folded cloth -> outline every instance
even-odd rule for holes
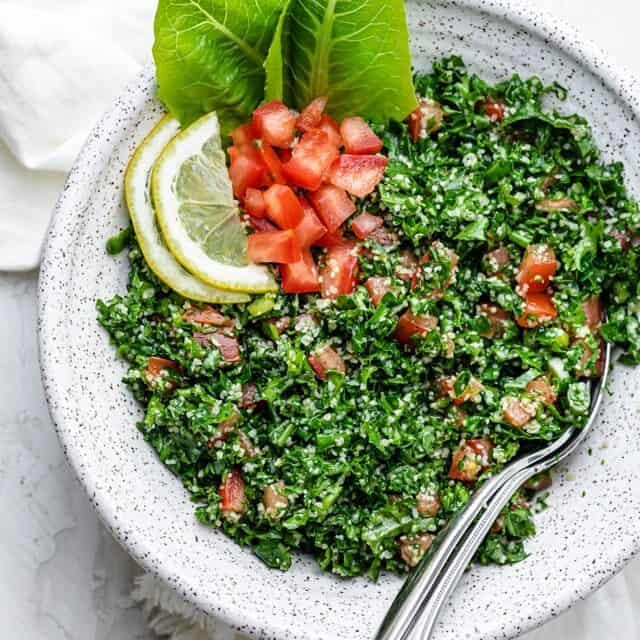
[[[64,179],[88,132],[110,102],[148,59],[152,38],[154,0],[65,0],[64,5],[48,0],[23,0],[0,3],[0,192],[4,195],[0,204],[0,270],[22,270],[36,268],[51,210]]]

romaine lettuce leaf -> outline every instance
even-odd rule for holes
[[[329,95],[328,111],[337,119],[356,114],[377,121],[404,119],[417,105],[412,81],[408,34],[403,0],[288,0],[280,19],[278,30],[265,64],[267,80],[266,95],[267,100],[279,99],[293,107],[302,108],[314,98],[321,95]]]
[[[159,87],[158,94],[169,110],[182,124],[186,125],[205,113],[216,110],[224,132],[247,121],[253,109],[263,100],[265,79],[264,64],[283,5],[281,0],[159,0],[154,26],[155,38],[153,49]]]

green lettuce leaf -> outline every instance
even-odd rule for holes
[[[158,95],[173,115],[184,125],[213,110],[217,112],[223,131],[227,131],[245,122],[264,96],[265,73],[264,64],[283,6],[283,0],[159,0],[154,26],[155,36],[153,50],[159,88]]]
[[[320,94],[329,96],[328,111],[337,119],[356,114],[375,121],[403,120],[417,105],[411,74],[411,58],[408,44],[409,40],[403,0],[389,0],[382,2],[367,0],[287,0],[265,66],[267,80],[265,97],[269,100],[278,99],[295,108],[302,108]]]

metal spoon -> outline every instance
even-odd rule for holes
[[[501,472],[484,483],[467,505],[436,538],[429,551],[406,580],[391,606],[374,640],[405,640],[420,617],[414,637],[427,640],[443,605],[461,578],[462,574],[502,509],[514,493],[527,479],[549,468],[575,451],[584,440],[594,422],[601,403],[610,365],[611,349],[607,343],[605,350],[605,359],[603,375],[594,385],[588,423],[582,428],[569,428],[562,436],[544,448],[526,455],[513,461]],[[482,517],[475,521],[484,510]]]

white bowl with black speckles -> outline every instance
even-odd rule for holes
[[[126,223],[122,184],[124,168],[134,148],[161,114],[151,69],[126,90],[92,132],[69,177],[50,228],[40,278],[40,336],[42,375],[50,409],[68,459],[108,528],[146,569],[161,576],[196,607],[260,638],[323,640],[363,640],[371,637],[400,585],[399,578],[386,574],[376,584],[365,579],[343,580],[320,572],[309,558],[299,557],[287,574],[271,570],[217,531],[198,524],[187,492],[160,462],[134,426],[142,411],[120,381],[125,369],[95,319],[95,301],[125,290],[128,267],[126,257],[110,258],[104,251],[105,241]],[[636,553],[640,546],[640,440],[637,436],[639,372],[619,367],[613,372],[612,397],[607,397],[599,420],[583,449],[557,475],[548,510],[536,517],[539,534],[528,546],[531,556],[517,566],[472,568],[444,612],[435,636],[440,640],[511,638],[551,618],[604,583]],[[629,187],[640,196],[640,89],[628,74],[611,67],[603,53],[555,20],[508,1],[457,0],[407,1],[415,67],[426,70],[433,58],[454,53],[462,55],[472,70],[494,81],[514,73],[539,75],[548,83],[557,80],[571,91],[563,110],[583,113],[592,123],[605,158],[624,160]]]

